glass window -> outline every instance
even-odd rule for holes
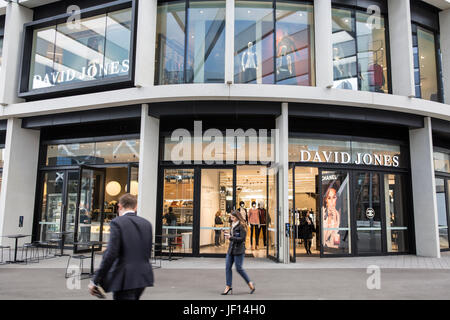
[[[156,58],[155,65],[157,74],[155,78],[155,84],[202,83],[224,83],[225,61],[225,1],[189,1],[187,6],[185,2],[165,3],[158,6],[156,50]],[[187,25],[186,22],[186,11],[187,13]]]
[[[408,225],[403,195],[404,193],[404,180],[403,176],[396,174],[384,174],[384,181],[385,203],[386,222],[387,230],[386,229],[387,245],[387,252],[408,252],[408,243],[407,239]]]
[[[225,78],[224,74],[225,70],[225,1],[209,1],[205,3],[204,1],[189,1],[188,18],[188,31],[187,56],[186,63],[187,67],[186,72],[186,83],[223,83]]]
[[[440,249],[449,249],[448,226],[448,210],[447,206],[448,206],[446,198],[445,189],[445,180],[437,177],[436,182],[436,192],[438,215],[438,225],[439,231]],[[447,186],[450,187],[450,185]]]
[[[118,141],[97,142],[95,145],[95,156],[97,164],[106,163],[118,163],[139,162],[139,153],[140,145],[139,140],[122,140]]]
[[[311,5],[276,1],[276,83],[283,84],[310,86],[315,85],[314,42],[314,21],[313,6]]]
[[[164,193],[162,219],[163,223],[163,234],[164,238],[162,240],[165,245],[170,244],[174,246],[174,252],[192,253],[193,212],[194,184],[194,169],[168,169],[164,171]]]
[[[436,101],[440,101],[438,89],[438,80],[436,54],[436,43],[435,34],[432,32],[413,24],[412,26],[413,34],[413,51],[414,57],[415,79],[416,97],[428,100]]]
[[[445,172],[450,173],[450,153],[434,152],[434,161],[435,171],[441,172]]]
[[[73,165],[94,164],[95,162],[95,143],[75,143],[72,144],[49,145],[47,148],[47,153],[46,166],[69,166]]]
[[[74,27],[72,23],[64,23],[49,27],[34,30],[29,85],[29,89],[36,89],[71,83],[88,81],[129,74],[129,55],[131,39],[131,9],[126,9],[82,19],[81,18],[79,27]]]
[[[263,1],[236,1],[235,10],[235,32],[234,75],[235,83],[281,84],[310,86],[315,84],[314,55],[314,33],[313,6],[308,4],[277,1],[275,7],[275,19],[273,2]],[[276,30],[276,36],[274,39],[274,30]]]
[[[47,166],[76,166],[86,164],[122,163],[139,162],[140,141],[137,138],[132,140],[127,140],[111,141],[91,143],[76,143],[70,144],[48,145],[46,163]]]
[[[0,67],[1,69],[2,62],[3,46],[3,39],[4,39],[2,35],[0,38]]]
[[[334,88],[386,93],[388,93],[388,67],[386,53],[386,30],[383,14],[379,19],[371,19],[371,15],[363,12],[347,9],[342,9],[332,8],[332,15],[333,67],[334,79]]]
[[[264,1],[235,1],[235,41],[234,45],[235,49],[234,58],[234,73],[235,83],[266,83],[270,84],[274,83],[274,52],[273,48],[274,44],[274,24],[273,3]]]

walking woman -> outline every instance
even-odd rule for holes
[[[255,287],[254,283],[250,280],[247,274],[243,268],[243,262],[245,254],[245,245],[247,225],[244,219],[237,211],[233,211],[231,214],[232,225],[230,234],[226,233],[225,237],[229,239],[229,246],[228,251],[226,257],[226,286],[224,291],[222,295],[232,294],[232,269],[233,263],[236,263],[236,268],[237,272],[241,275],[246,282],[250,289],[250,294],[253,294],[255,291]]]

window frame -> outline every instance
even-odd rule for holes
[[[380,4],[380,13],[384,19],[385,37],[385,45],[387,68],[387,77],[386,81],[388,81],[387,92],[383,94],[393,94],[392,85],[391,59],[390,37],[389,26],[389,13],[387,9],[387,3],[383,5]],[[356,13],[359,12],[363,13],[367,13],[367,8],[362,7],[348,4],[344,4],[344,1],[332,0],[331,10],[336,9],[347,10],[351,11],[352,17],[354,19],[355,35],[356,61],[357,77],[360,71],[358,60],[358,55],[357,32],[356,27],[357,23],[356,20]],[[360,80],[358,76],[358,90],[355,91],[377,93],[375,92],[367,91],[363,91],[359,89],[360,84]]]
[[[58,97],[69,94],[81,94],[130,87],[134,86],[135,68],[136,37],[137,29],[137,0],[118,0],[113,2],[84,9],[80,11],[81,17],[86,18],[130,8],[131,8],[131,31],[129,53],[129,74],[115,77],[65,84],[59,84],[52,87],[33,89],[29,88],[32,57],[33,37],[34,30],[46,27],[54,26],[66,22],[71,15],[70,13],[61,14],[50,18],[41,19],[24,24],[24,36],[22,40],[22,49],[19,78],[18,91],[18,97],[28,100],[36,100],[44,98],[49,98]]]
[[[440,31],[435,29],[430,26],[425,25],[415,21],[411,19],[411,33],[412,37],[417,36],[417,28],[423,29],[428,32],[432,33],[434,38],[435,52],[436,69],[437,91],[437,102],[443,103],[444,98],[443,93],[443,80],[441,76],[442,74],[442,67],[441,58],[439,54],[441,50],[440,45]],[[427,99],[422,98],[422,89],[420,81],[419,83],[420,91],[420,95],[419,99],[427,100],[432,101]],[[420,52],[417,38],[417,49],[418,55],[420,58]],[[418,70],[419,74],[419,81],[420,79],[420,59],[419,64]],[[415,69],[413,65],[413,70],[415,73],[416,67]],[[414,41],[413,43],[412,49],[414,49]]]

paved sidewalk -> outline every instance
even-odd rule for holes
[[[441,269],[450,270],[450,252],[443,252],[441,259],[420,257],[413,255],[380,256],[376,257],[356,257],[334,258],[302,257],[297,257],[297,262],[288,264],[276,263],[269,259],[249,258],[245,258],[245,268],[250,269],[364,269],[371,265],[376,265],[383,269]],[[163,260],[162,265],[163,269],[224,269],[224,258],[199,258],[183,257],[182,259],[171,261]],[[0,265],[0,269],[17,268],[66,268],[69,257],[58,257],[56,258],[46,259],[38,263],[22,264],[14,264]],[[95,266],[97,267],[101,264],[102,254],[96,254],[95,261]],[[86,260],[84,266],[90,266],[90,260]]]

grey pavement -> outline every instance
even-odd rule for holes
[[[155,287],[145,289],[142,299],[174,300],[185,299],[238,299],[242,300],[263,299],[384,299],[450,299],[450,253],[444,253],[442,259],[432,259],[409,255],[398,256],[348,258],[298,258],[299,263],[283,265],[264,259],[246,259],[244,266],[257,287],[256,294],[248,295],[248,288],[234,269],[234,291],[232,296],[220,296],[225,280],[224,259],[216,258],[185,258],[175,261],[163,261],[162,268],[154,270],[155,276]],[[87,294],[88,279],[82,280],[78,289],[74,277],[68,280],[63,277],[68,257],[61,257],[26,265],[0,265],[0,299],[37,299],[66,300],[95,299]],[[367,267],[373,265],[380,266],[380,289],[368,289],[367,282],[371,274],[367,274]],[[96,266],[101,262],[101,255],[96,255]]]

